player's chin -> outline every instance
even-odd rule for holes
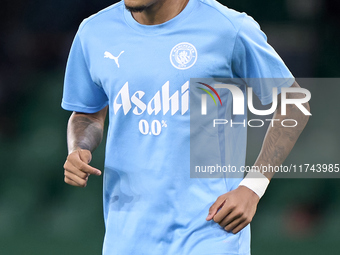
[[[137,2],[139,1],[131,0],[125,0],[124,3],[125,3],[125,7],[128,11],[133,12],[142,12],[148,7],[144,4],[140,3]]]
[[[125,5],[125,8],[132,13],[137,12],[142,12],[148,7],[144,6],[138,6],[134,7],[136,6],[131,6]]]

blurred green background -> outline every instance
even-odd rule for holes
[[[66,124],[70,113],[63,111],[60,106],[65,66],[69,49],[78,26],[83,19],[114,2],[107,0],[30,0],[1,0],[0,7],[0,194],[0,254],[10,255],[25,254],[100,254],[104,232],[102,209],[102,177],[92,177],[87,188],[81,189],[68,186],[63,182],[63,166],[66,156]],[[252,225],[252,255],[280,254],[339,254],[340,204],[339,179],[275,179],[261,201]],[[340,73],[340,0],[223,0],[223,4],[239,11],[244,11],[255,18],[266,33],[269,41],[282,57],[296,77],[338,77]],[[294,162],[298,159],[311,160],[303,163],[339,163],[340,141],[338,129],[339,123],[339,100],[340,86],[330,89],[321,85],[312,92],[317,96],[311,102],[313,117],[287,161]],[[263,134],[249,131],[248,165],[254,161],[259,150]],[[103,169],[104,142],[94,154],[93,166]],[[325,107],[333,112],[327,115],[323,114]]]

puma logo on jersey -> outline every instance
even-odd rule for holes
[[[106,51],[104,54],[104,58],[106,58],[113,59],[117,65],[118,69],[120,66],[118,60],[118,59],[123,52],[124,54],[124,51],[121,51],[119,55],[117,57],[113,56],[110,52]]]

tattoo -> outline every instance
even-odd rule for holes
[[[294,105],[288,105],[287,110],[287,115],[285,116],[281,115],[281,103],[279,102],[277,111],[273,117],[273,119],[278,119],[281,121],[275,122],[275,126],[271,126],[268,130],[266,135],[264,141],[260,154],[255,164],[256,165],[266,165],[277,166],[281,165],[290,153],[298,138],[308,121],[308,116],[306,116]],[[280,122],[285,119],[295,119],[298,123],[296,127],[283,127]],[[304,107],[309,108],[308,103]],[[274,174],[268,174],[269,178]],[[291,98],[295,97],[294,93]]]
[[[77,149],[85,149],[91,151],[97,148],[101,141],[103,136],[103,128],[101,123],[90,117],[85,115],[80,115],[74,114],[76,115],[71,116],[68,126],[68,145],[69,153]]]
[[[261,159],[271,165],[272,165],[276,164],[274,163],[281,160],[283,156],[284,152],[284,147],[277,144],[280,139],[282,136],[281,130],[278,128],[272,128],[274,129],[270,130],[266,136],[261,153]]]

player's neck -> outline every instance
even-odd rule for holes
[[[144,25],[154,25],[161,24],[173,18],[179,14],[186,6],[189,0],[160,0],[153,4],[148,7],[148,8],[141,12],[133,12],[132,15],[137,22]]]

